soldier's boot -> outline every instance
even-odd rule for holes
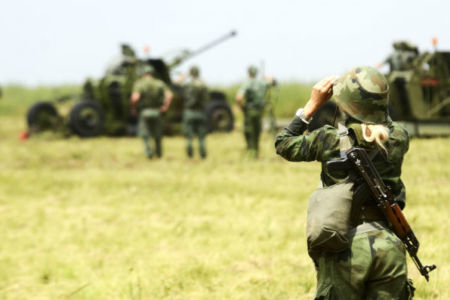
[[[251,149],[251,134],[247,131],[245,131],[244,134],[245,135],[246,145],[248,150]]]
[[[189,158],[192,158],[193,156],[193,146],[192,137],[189,136],[187,140],[187,143],[186,152]]]
[[[188,145],[186,149],[187,154],[189,158],[192,158],[193,156],[193,149],[192,145]]]
[[[249,138],[249,147],[248,152],[247,154],[249,158],[253,159],[257,159],[258,157],[258,142],[257,137],[255,134],[251,134]]]
[[[151,159],[153,157],[153,153],[151,149],[150,142],[148,138],[144,138],[145,151],[147,158]]]
[[[207,155],[206,147],[204,139],[200,139],[199,142],[199,152],[202,159],[205,159]]]
[[[259,156],[259,136],[257,136],[255,140],[254,148],[255,152],[255,158],[258,158]]]
[[[156,156],[159,158],[163,157],[162,156],[162,148],[161,139],[157,139],[155,140]]]

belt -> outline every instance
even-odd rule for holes
[[[382,221],[385,219],[384,216],[377,206],[369,204],[370,205],[363,205],[361,206],[360,217],[356,224],[360,224],[375,221]]]
[[[369,221],[371,222],[366,222],[362,223],[357,226],[350,229],[348,235],[349,233],[349,237],[351,237],[355,235],[369,232],[379,230],[383,230],[388,229],[388,224],[384,221]]]

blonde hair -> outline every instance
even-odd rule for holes
[[[361,126],[364,139],[367,142],[375,142],[380,147],[387,153],[387,149],[385,148],[384,143],[388,140],[389,134],[389,130],[386,126],[379,124],[362,124]]]

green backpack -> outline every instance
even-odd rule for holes
[[[323,252],[341,252],[349,247],[349,241],[348,234],[350,227],[350,216],[353,194],[352,189],[354,183],[348,182],[336,184],[328,187],[320,187],[310,196],[307,215],[307,243],[309,255],[314,259]]]
[[[350,219],[353,195],[353,182],[346,181],[342,183],[338,183],[328,187],[323,187],[322,183],[317,190],[310,196],[309,201],[307,215],[307,242],[308,252],[311,258],[316,259],[323,252],[340,252],[348,248],[350,244],[348,233],[351,225]],[[338,132],[340,139],[340,145],[341,157],[346,151],[352,147],[348,135],[348,129],[340,122]]]

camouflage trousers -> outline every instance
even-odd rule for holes
[[[193,145],[193,140],[196,135],[199,140],[199,152],[201,157],[205,158],[207,154],[206,151],[206,144],[205,139],[207,132],[207,122],[206,117],[203,111],[186,110],[183,115],[183,126],[184,132],[187,138],[187,148],[186,150],[189,157],[192,157],[194,152]]]
[[[247,145],[247,150],[254,152],[256,156],[259,149],[259,139],[261,134],[262,128],[262,109],[249,109],[245,111],[244,122],[244,133]]]
[[[351,248],[340,253],[323,253],[316,263],[318,285],[315,300],[407,300],[412,299],[414,289],[411,282],[407,277],[407,268],[405,252],[402,243],[394,233],[387,229],[380,229],[370,228],[371,223],[364,223],[358,226],[358,232],[362,226],[362,233],[355,233],[352,239]]]
[[[153,148],[152,150],[150,139],[153,138],[155,142],[155,151],[157,156],[160,157],[162,156],[162,142],[161,144],[163,127],[162,118],[160,115],[159,110],[155,109],[145,109],[139,113],[138,130],[138,134],[144,141],[145,150],[148,157],[153,157]]]

